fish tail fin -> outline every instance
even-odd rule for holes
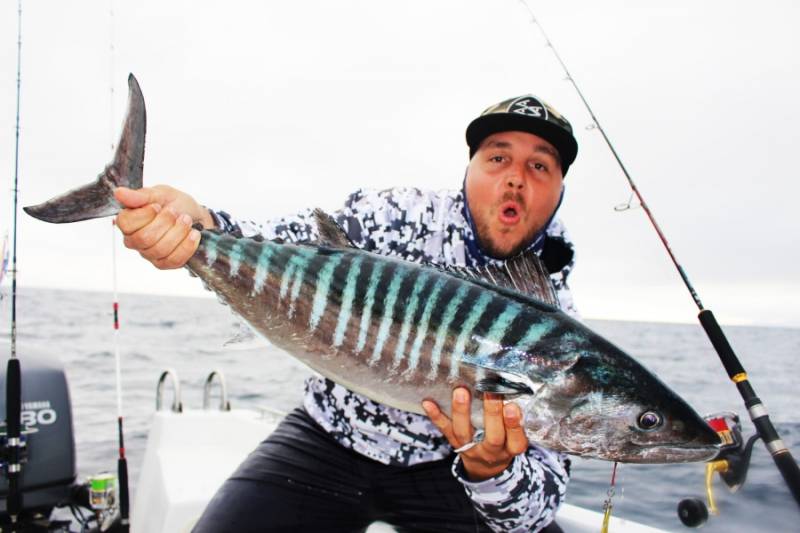
[[[114,189],[120,186],[135,189],[142,188],[143,165],[146,127],[146,112],[143,96],[136,78],[131,73],[128,78],[129,92],[128,109],[114,157],[95,181],[37,205],[24,207],[24,211],[35,218],[52,223],[66,223],[114,215],[120,211],[121,207],[114,196]]]

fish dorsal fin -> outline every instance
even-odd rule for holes
[[[492,264],[475,267],[451,266],[445,266],[446,271],[469,280],[487,283],[493,286],[512,290],[555,307],[560,307],[558,302],[549,273],[540,259],[534,252],[529,251],[509,259],[502,265]]]
[[[344,229],[338,224],[334,218],[317,207],[313,212],[314,217],[318,226],[319,237],[316,243],[323,246],[345,248],[357,248],[350,239]]]

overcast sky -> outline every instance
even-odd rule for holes
[[[626,182],[590,118],[522,4],[518,0],[436,1],[172,2],[168,1],[117,1],[24,2],[20,166],[21,206],[36,203],[95,178],[107,161],[124,112],[128,71],[138,76],[147,103],[148,125],[145,184],[168,183],[191,192],[199,201],[243,217],[265,219],[313,205],[333,211],[357,187],[413,186],[438,189],[459,187],[467,161],[464,128],[485,106],[529,91],[549,102],[573,123],[581,150],[566,179],[566,197],[561,212],[579,250],[571,282],[579,308],[586,317],[691,322],[697,311],[641,209],[618,213],[613,209],[631,195]],[[642,191],[703,300],[722,322],[800,326],[800,262],[797,167],[800,79],[800,6],[793,1],[753,2],[676,0],[660,3],[631,1],[530,2]],[[109,290],[112,284],[110,219],[56,227],[19,215],[19,283],[24,286]],[[0,180],[0,233],[11,226],[14,149],[17,1],[0,2]],[[202,295],[200,283],[183,272],[158,272],[118,242],[118,274],[120,291]]]

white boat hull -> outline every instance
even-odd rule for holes
[[[182,413],[159,411],[155,413],[150,432],[132,511],[131,524],[133,533],[188,533],[199,518],[214,493],[244,459],[276,426],[282,415],[270,411],[236,410],[229,411],[209,410],[190,410]],[[562,529],[570,533],[598,533],[603,514],[563,503],[556,518]],[[614,533],[665,533],[661,530],[612,516],[609,530]],[[368,533],[380,533],[394,531],[388,524],[373,524]]]

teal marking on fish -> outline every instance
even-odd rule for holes
[[[436,341],[431,356],[431,364],[428,376],[428,380],[435,380],[438,374],[442,349],[449,336],[449,328],[455,317],[456,311],[465,298],[470,287],[465,284],[461,284],[458,288],[452,300],[448,303],[444,313],[442,322],[436,333]]]
[[[206,264],[209,268],[213,266],[217,259],[217,240],[208,240],[205,250],[206,256]]]
[[[379,403],[422,414],[421,401],[429,398],[449,412],[453,388],[462,385],[473,391],[472,422],[477,429],[483,426],[481,394],[492,393],[518,404],[523,411],[523,426],[530,441],[561,452],[619,462],[658,463],[706,460],[716,455],[720,439],[684,400],[634,359],[595,332],[554,307],[548,273],[534,254],[508,259],[502,268],[486,266],[478,270],[459,269],[455,272],[378,255],[351,247],[347,237],[330,216],[315,210],[314,217],[321,237],[318,244],[297,244],[224,235],[212,230],[202,230],[199,246],[185,267],[256,331],[327,378]],[[141,188],[146,124],[144,101],[137,82],[131,75],[128,111],[114,159],[93,183],[24,210],[30,215],[49,222],[63,223],[116,214],[121,208],[112,196],[115,187]],[[390,357],[381,365],[381,355],[393,332],[398,332]],[[402,373],[394,370],[406,359],[409,364]],[[439,371],[446,361],[450,372]]]
[[[500,315],[496,317],[489,331],[483,340],[481,348],[484,353],[489,352],[496,352],[502,349],[502,340],[505,336],[514,320],[521,313],[521,306],[517,304],[511,304],[506,306],[504,310]]]
[[[536,345],[538,342],[556,326],[556,322],[544,317],[540,322],[531,324],[528,328],[525,336],[521,339],[517,345],[519,348],[524,350]]]
[[[337,325],[334,334],[333,346],[337,348],[341,346],[344,340],[347,325],[351,317],[352,307],[356,292],[356,284],[363,259],[364,258],[359,256],[353,259],[350,265],[343,294],[343,298],[340,311],[337,320]]]
[[[317,285],[313,300],[312,312],[309,321],[309,328],[313,331],[318,326],[326,307],[328,300],[328,295],[334,270],[342,260],[342,256],[338,255],[333,257],[329,257],[319,272],[317,280]]]
[[[413,343],[409,357],[409,364],[403,376],[410,377],[416,369],[421,354],[420,351],[424,340],[427,335],[432,312],[438,301],[439,296],[442,289],[447,280],[441,276],[435,283],[433,288],[425,304],[417,329],[417,333]]]
[[[273,248],[269,246],[264,246],[258,256],[254,278],[253,290],[251,293],[253,296],[260,293],[263,289],[269,272],[270,263],[270,259],[273,253]]]
[[[418,276],[412,289],[410,300],[405,309],[404,318],[398,338],[393,362],[391,367],[394,371],[399,365],[406,353],[405,347],[411,328],[412,322],[419,304],[420,292],[428,280],[428,274],[424,273]]]
[[[280,292],[280,300],[289,299],[287,313],[289,317],[294,317],[295,304],[301,288],[305,272],[314,255],[312,250],[308,250],[303,248],[299,248],[290,257],[281,279]]]
[[[365,302],[360,323],[358,340],[355,352],[360,353],[365,347],[371,319],[372,311],[374,304],[377,287],[378,283],[384,267],[384,263],[375,263],[373,267],[368,284],[368,288],[365,299]]]
[[[460,333],[451,354],[450,376],[455,377],[459,375],[460,361],[464,354],[467,341],[472,334],[475,327],[492,299],[492,294],[487,291],[480,294],[477,301],[472,305],[466,321],[462,324]]]
[[[381,320],[372,356],[368,364],[372,366],[380,359],[383,347],[388,337],[390,328],[393,322],[394,314],[394,307],[399,294],[400,287],[407,273],[404,269],[396,269],[393,274],[388,290],[384,306],[384,313]]]
[[[229,254],[230,262],[229,264],[230,268],[230,276],[235,278],[238,274],[241,264],[242,260],[242,254],[246,243],[243,241],[234,243]]]
[[[285,299],[289,291],[291,281],[292,281],[295,275],[295,271],[297,268],[297,262],[303,260],[297,256],[292,256],[287,263],[286,267],[285,267],[281,277],[280,290],[280,298],[281,300]]]

